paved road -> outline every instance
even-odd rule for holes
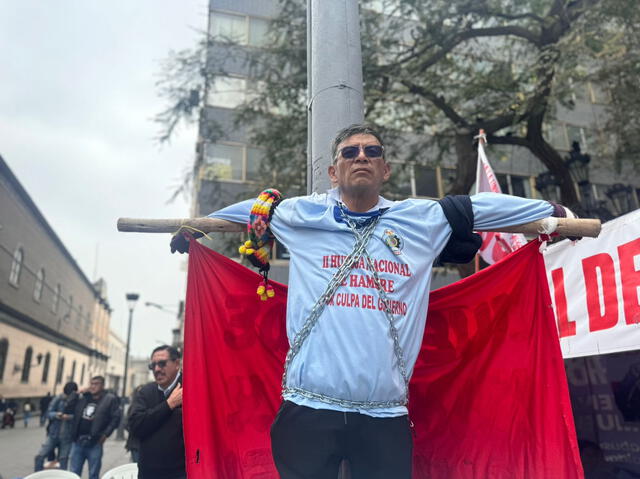
[[[7,479],[21,478],[33,472],[34,458],[45,437],[45,429],[39,427],[37,418],[31,420],[28,428],[24,428],[22,421],[16,421],[15,429],[0,429],[0,478]],[[101,474],[116,466],[129,463],[130,458],[124,447],[124,441],[116,441],[114,433],[105,443]],[[86,462],[82,477],[86,479],[88,475]]]

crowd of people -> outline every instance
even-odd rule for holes
[[[101,376],[93,376],[87,388],[79,389],[75,382],[69,382],[64,385],[62,393],[54,397],[49,394],[40,401],[40,424],[46,427],[46,436],[35,457],[34,470],[53,469],[67,469],[81,476],[86,462],[89,472],[89,479],[99,479],[102,465],[103,443],[120,425],[124,406],[116,394],[105,389],[105,379]],[[172,346],[163,345],[153,350],[149,367],[156,381],[135,388],[125,422],[129,437],[123,445],[131,455],[131,462],[138,462],[139,478],[186,479],[184,456],[184,441],[182,435],[182,376],[180,351]],[[8,413],[13,428],[17,406],[14,401],[0,398],[3,415],[3,425]],[[29,401],[23,404],[23,419],[26,425],[35,408]]]
[[[74,381],[66,383],[61,394],[54,396],[48,394],[40,400],[40,426],[46,426],[45,438],[34,459],[34,472],[46,469],[67,469],[81,476],[86,462],[90,479],[99,479],[102,465],[103,445],[107,438],[122,424],[125,405],[115,393],[105,389],[105,379],[101,375],[90,378],[89,386],[81,389]],[[129,435],[123,446],[130,453],[131,461],[138,463],[139,478],[167,479],[186,479],[182,425],[182,376],[180,351],[172,346],[164,345],[153,349],[149,366],[155,380],[134,390],[124,423]],[[0,412],[3,426],[14,427],[18,406],[15,400],[8,400],[0,396]],[[28,399],[22,406],[23,419],[26,428],[35,410],[33,403]]]

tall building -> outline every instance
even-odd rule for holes
[[[210,0],[208,31],[211,39],[207,66],[214,79],[209,86],[200,118],[200,128],[194,174],[193,216],[202,216],[241,199],[246,199],[258,179],[261,149],[251,144],[247,130],[234,124],[235,109],[252,96],[260,83],[249,75],[249,67],[238,52],[238,47],[256,52],[268,41],[266,34],[270,20],[278,15],[278,0]],[[598,161],[595,154],[609,141],[602,129],[609,97],[606,91],[593,83],[573,85],[573,110],[558,104],[548,118],[545,136],[561,155],[568,156],[573,142],[578,140],[583,151],[592,155],[589,181],[579,188],[579,194],[589,199],[591,213],[601,213],[607,219],[640,206],[638,195],[640,178],[627,169],[618,174],[611,166]],[[452,154],[443,155],[428,150],[406,162],[389,155],[394,175],[394,187],[389,196],[399,200],[409,197],[440,198],[447,192],[456,172],[456,160]],[[529,150],[519,147],[489,145],[488,155],[504,193],[531,198],[542,198],[536,189],[536,179],[547,169]],[[274,279],[286,281],[287,251],[277,244],[273,264],[275,268]],[[212,247],[231,256],[237,255],[232,244],[216,238]],[[369,1],[366,5],[382,14],[392,1]],[[546,188],[545,195],[557,200],[557,187],[552,184]],[[438,277],[433,286],[442,286],[442,271],[436,270]],[[616,193],[627,203],[625,211],[616,197]]]
[[[65,382],[74,381],[81,385],[88,385],[90,376],[105,375],[108,354],[109,328],[111,309],[106,298],[106,285],[103,279],[94,284],[86,276],[3,159],[0,156],[0,395],[22,401],[60,392]]]

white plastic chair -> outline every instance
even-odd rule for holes
[[[26,479],[79,479],[81,477],[70,471],[57,469],[49,469],[35,472],[23,478]]]
[[[130,463],[128,464],[122,465],[114,468],[104,473],[101,479],[137,479],[138,475],[138,468],[137,463]]]

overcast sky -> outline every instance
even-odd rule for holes
[[[170,51],[193,46],[197,40],[197,31],[206,29],[207,0],[60,0],[55,2],[28,0],[0,0],[0,153],[57,234],[90,280],[102,277],[107,281],[107,298],[113,310],[111,328],[125,340],[128,313],[124,293],[137,291],[141,296],[134,313],[132,336],[132,354],[147,355],[157,344],[171,341],[171,330],[175,325],[175,316],[144,305],[145,301],[159,303],[174,311],[185,290],[184,257],[170,254],[168,234],[117,233],[116,226],[117,217],[166,218],[189,216],[189,199],[181,198],[169,205],[167,201],[193,161],[196,132],[194,127],[182,128],[170,145],[159,147],[154,138],[159,128],[150,119],[165,106],[154,88],[162,61]]]

